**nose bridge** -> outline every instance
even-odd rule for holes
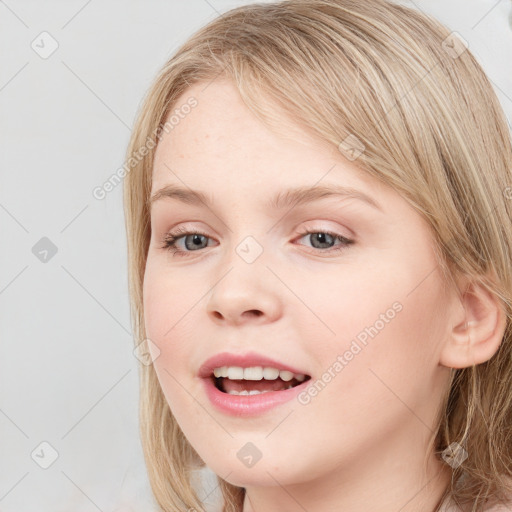
[[[245,295],[255,297],[262,284],[267,278],[266,274],[268,270],[265,265],[267,258],[263,256],[265,252],[262,244],[252,235],[246,235],[240,241],[232,243],[226,254],[220,257],[223,261],[221,265],[223,277],[215,288],[224,292],[239,296]]]
[[[234,251],[238,256],[241,261],[247,265],[251,265],[260,260],[260,265],[262,261],[261,257],[264,252],[264,248],[261,234],[256,235],[248,234],[235,246]]]
[[[278,314],[280,300],[275,286],[270,282],[272,275],[266,266],[268,259],[262,244],[252,235],[245,235],[238,243],[234,243],[227,255],[223,256],[222,270],[212,287],[208,302],[208,312],[218,318],[237,323],[248,317],[259,317],[263,316],[273,318]]]
[[[228,233],[227,254],[223,254],[222,258],[226,257],[225,264],[232,265],[244,264],[250,266],[256,264],[261,268],[263,260],[267,261],[269,256],[266,252],[265,246],[272,235],[268,221],[264,216],[259,213],[257,207],[249,202],[246,202],[244,206],[234,208],[238,215],[233,216],[227,227]],[[255,216],[259,217],[261,221],[255,221]]]

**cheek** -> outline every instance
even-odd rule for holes
[[[194,425],[204,420],[204,411],[196,406],[193,396],[197,391],[190,387],[190,378],[194,371],[192,353],[197,335],[197,322],[194,322],[194,306],[198,299],[197,289],[189,283],[180,282],[179,273],[175,272],[171,275],[165,266],[148,258],[144,279],[143,294],[145,334],[158,348],[158,355],[154,360],[153,365],[163,393],[181,428],[186,432],[194,429]]]
[[[411,294],[413,275],[388,275],[379,280],[369,279],[369,274],[351,275],[350,284],[354,285],[350,294],[334,293],[331,289],[330,298],[336,297],[338,301],[325,302],[326,307],[320,316],[337,335],[326,334],[314,347],[310,345],[309,353],[316,353],[319,360],[317,376],[319,392],[302,411],[314,422],[322,424],[324,439],[332,439],[334,444],[341,434],[359,439],[370,446],[373,440],[392,435],[400,421],[415,421],[415,416],[428,418],[432,404],[433,376],[436,369],[436,326],[442,323],[438,296],[435,287],[422,285]],[[365,425],[365,433],[352,429],[354,425]],[[314,339],[310,333],[307,338]]]
[[[186,355],[193,345],[186,340],[193,341],[194,331],[197,327],[194,323],[194,306],[198,299],[197,290],[189,280],[185,281],[179,272],[170,273],[168,269],[157,261],[148,258],[144,279],[143,292],[144,318],[146,336],[157,345],[161,355],[155,361],[155,367],[164,367],[172,374],[186,372],[186,363],[190,358]]]
[[[376,376],[402,389],[408,382],[416,382],[421,386],[421,377],[429,378],[437,366],[437,359],[446,321],[444,302],[439,274],[435,272],[429,273],[432,267],[430,262],[417,257],[406,263],[397,265],[383,259],[372,267],[341,274],[330,279],[326,286],[320,288],[318,281],[308,281],[307,304],[323,322],[313,317],[308,337],[313,339],[313,324],[325,334],[317,338],[315,349],[321,373],[333,367],[340,355],[342,361],[336,366],[340,374],[344,374],[344,390],[348,391],[373,384],[382,387]],[[371,375],[373,369],[376,375]]]

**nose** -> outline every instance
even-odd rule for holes
[[[254,262],[249,264],[242,261],[234,263],[213,286],[207,302],[207,313],[212,321],[220,325],[234,325],[238,326],[248,323],[254,323],[263,324],[277,320],[282,315],[282,301],[279,290],[278,281],[265,265]]]

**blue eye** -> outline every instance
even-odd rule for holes
[[[339,241],[340,245],[336,248],[327,247],[328,250],[323,252],[334,252],[339,251],[344,249],[348,246],[354,243],[354,240],[349,239],[337,233],[326,231],[320,231],[306,230],[301,233],[302,237],[312,235],[310,239],[311,240],[320,245],[319,247],[315,247],[313,244],[313,248],[318,249],[325,249],[326,247],[321,247],[321,246],[325,244],[330,245],[332,242]]]
[[[190,231],[185,228],[179,228],[175,231],[167,234],[164,239],[162,248],[170,251],[173,255],[184,256],[188,252],[195,252],[196,248],[191,251],[179,249],[176,242],[184,237],[185,248],[195,247],[201,249],[201,238],[208,239],[208,237],[202,233],[195,231]]]
[[[203,233],[183,228],[178,229],[165,235],[162,248],[172,253],[172,255],[183,256],[187,256],[187,253],[195,252],[203,248],[208,246],[207,240],[210,238]],[[301,238],[310,235],[316,235],[310,239],[314,241],[313,248],[321,252],[325,252],[329,253],[343,250],[355,242],[339,234],[327,231],[317,231],[309,230],[300,232]],[[183,238],[185,250],[179,247],[177,242]],[[331,244],[337,241],[341,244],[337,247],[332,249]],[[206,241],[206,245],[202,244]]]

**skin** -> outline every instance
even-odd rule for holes
[[[283,116],[283,125],[293,138],[285,138],[271,131],[250,112],[231,83],[217,79],[206,88],[196,83],[177,100],[177,107],[193,95],[199,104],[162,138],[156,150],[151,194],[171,183],[206,192],[216,200],[212,208],[187,204],[167,198],[154,202],[151,212],[151,236],[143,288],[146,334],[161,352],[153,363],[166,398],[184,434],[208,467],[230,483],[247,489],[243,512],[328,512],[433,511],[449,481],[451,468],[426,450],[434,430],[436,410],[447,387],[451,370],[487,360],[497,351],[504,328],[504,315],[492,297],[463,279],[457,291],[445,285],[435,258],[429,226],[397,192],[369,177],[335,148],[328,146]],[[402,307],[309,404],[303,405],[294,400],[252,419],[229,416],[212,408],[196,372],[206,359],[221,351],[241,353],[256,351],[304,370],[314,379],[320,379],[363,329],[376,323],[397,302]],[[261,206],[272,195],[287,188],[317,184],[353,186],[370,196],[382,206],[382,212],[355,198],[324,198],[307,205],[277,212]],[[162,247],[165,234],[185,225],[206,235],[198,249],[183,237],[177,243],[186,256],[175,256]],[[249,234],[262,246],[263,253],[250,265],[239,256],[235,249]],[[240,462],[236,452],[249,441],[263,453],[261,459],[250,469]],[[356,241],[334,253],[341,243],[335,239],[319,240],[313,235],[300,235],[305,228],[319,234],[329,230]]]

